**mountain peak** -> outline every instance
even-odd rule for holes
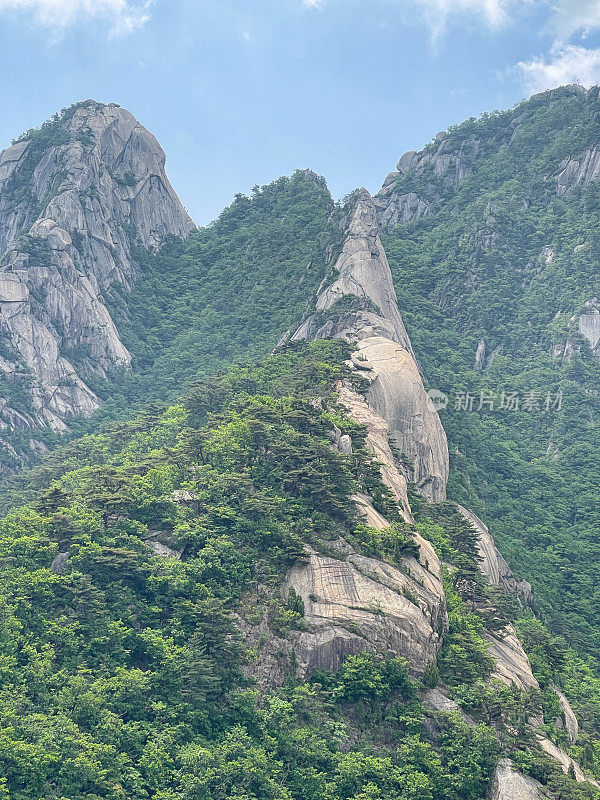
[[[46,425],[62,429],[68,416],[88,414],[100,405],[98,399],[82,380],[78,370],[104,377],[118,366],[128,366],[130,359],[101,297],[130,290],[139,272],[132,255],[132,240],[145,248],[156,248],[169,236],[185,237],[195,228],[165,174],[165,154],[155,137],[127,110],[114,103],[104,104],[87,99],[59,112],[39,128],[25,133],[0,155],[0,250],[3,290],[0,294],[0,311],[11,354],[0,368],[9,375],[23,366],[34,374],[33,403],[27,426]],[[65,352],[83,354],[75,365]]]

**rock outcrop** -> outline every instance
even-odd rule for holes
[[[437,657],[448,624],[440,561],[431,544],[415,532],[414,539],[419,548],[419,557],[406,556],[398,566],[361,554],[344,539],[329,543],[330,552],[322,553],[308,547],[306,557],[291,568],[281,589],[282,600],[287,600],[291,590],[303,601],[305,631],[290,633],[286,639],[266,635],[268,628],[266,620],[253,627],[240,620],[239,625],[248,644],[260,651],[259,658],[247,671],[263,688],[283,683],[293,657],[299,679],[304,679],[317,669],[337,670],[347,656],[363,651],[371,651],[405,657],[411,675],[418,678]],[[338,387],[338,402],[346,408],[349,417],[367,429],[366,444],[379,463],[383,483],[390,489],[406,522],[413,522],[407,495],[407,480],[398,470],[389,444],[387,423],[361,396],[344,385]],[[391,525],[375,508],[367,495],[357,494],[352,497],[366,524],[379,531]],[[334,433],[338,450],[342,438]]]
[[[131,235],[144,247],[156,247],[167,235],[186,236],[194,226],[170,185],[164,170],[165,156],[156,139],[124,108],[87,101],[70,109],[0,154],[0,333],[4,342],[0,370],[10,381],[23,372],[30,376],[31,412],[22,424],[63,430],[69,417],[91,414],[100,402],[85,382],[85,375],[109,376],[116,368],[129,366],[131,358],[120,339],[103,297],[130,289],[138,271],[131,255]],[[15,427],[14,409],[5,400],[0,416],[5,426]]]
[[[562,715],[556,721],[554,726],[565,729],[572,744],[576,743],[579,733],[579,725],[575,714],[567,698],[556,686],[551,686],[558,699],[561,707]]]
[[[578,783],[587,782],[599,788],[600,786],[597,781],[586,777],[579,763],[573,759],[552,741],[539,733],[537,739],[541,749],[559,765],[566,775],[571,769]]]
[[[403,455],[403,467],[410,482],[414,483],[422,494],[431,502],[444,501],[449,468],[449,459],[446,435],[438,415],[425,390],[416,363],[408,351],[393,341],[378,335],[360,340],[357,344],[359,360],[353,362],[360,365],[363,375],[371,383],[367,393],[367,402],[389,425],[391,440]]]
[[[412,515],[408,499],[406,478],[397,468],[389,443],[389,426],[385,419],[372,408],[363,397],[345,386],[341,385],[338,392],[338,402],[345,407],[350,418],[355,422],[365,427],[367,431],[366,444],[369,450],[378,461],[383,483],[392,491],[400,511],[406,522],[412,522]]]
[[[548,796],[542,789],[542,785],[534,779],[521,773],[510,759],[504,758],[497,763],[487,796],[488,800],[539,800]]]
[[[358,349],[352,359],[353,368],[359,371],[370,384],[366,402],[389,425],[389,436],[403,455],[403,469],[409,481],[414,482],[426,498],[435,502],[444,500],[448,471],[448,453],[446,436],[437,413],[427,396],[409,338],[399,313],[389,265],[380,239],[373,201],[367,191],[361,188],[352,196],[346,212],[345,237],[342,251],[334,267],[332,284],[323,282],[317,293],[316,311],[307,318],[293,336],[292,340],[339,337],[355,342]],[[335,306],[345,299],[351,306],[338,313]]]
[[[478,536],[478,548],[481,559],[480,568],[491,584],[502,588],[507,592],[515,595],[525,604],[531,603],[533,596],[531,584],[524,580],[517,580],[495,544],[494,540],[485,524],[472,512],[463,507],[458,505],[460,512],[476,531]]]
[[[293,590],[303,600],[307,630],[293,636],[293,644],[298,666],[298,677],[304,679],[316,669],[337,670],[348,655],[367,650],[404,657],[412,676],[420,676],[435,659],[442,643],[442,637],[447,627],[447,617],[439,562],[431,545],[420,537],[416,536],[421,552],[420,558],[405,557],[400,567],[359,554],[343,538],[334,543],[335,557],[309,550],[308,563],[295,565],[288,573],[283,589],[284,598]],[[354,499],[367,524],[380,530],[391,524],[375,510],[366,495],[356,495]]]
[[[539,684],[533,675],[530,662],[517,636],[516,631],[513,625],[508,625],[500,632],[493,634],[488,633],[485,637],[489,644],[489,654],[494,660],[496,665],[492,674],[493,677],[509,685],[513,684],[524,691],[535,689],[539,690]]]
[[[331,338],[335,337],[356,340],[367,336],[380,335],[401,344],[414,357],[411,344],[399,311],[390,268],[380,237],[373,200],[366,189],[359,189],[351,197],[342,224],[344,239],[342,250],[333,268],[332,283],[325,279],[319,288],[316,300],[316,313],[307,318],[293,336],[292,340]],[[335,307],[343,298],[354,300],[356,308],[335,313]]]
[[[439,132],[432,143],[420,152],[410,151],[402,155],[395,171],[388,174],[381,189],[374,197],[379,223],[384,228],[391,228],[400,223],[407,223],[414,219],[429,215],[439,204],[442,197],[442,186],[456,187],[472,173],[474,161],[480,153],[481,143],[476,135],[467,136],[459,143],[454,141],[444,132]],[[410,183],[406,181],[406,177],[412,177]]]
[[[598,299],[594,297],[586,302],[583,310],[578,319],[578,328],[579,332],[587,341],[591,350],[596,354],[600,354],[600,308],[598,303]]]
[[[600,147],[594,147],[586,150],[576,157],[568,158],[561,162],[555,176],[557,196],[569,198],[578,186],[588,186],[600,176]]]

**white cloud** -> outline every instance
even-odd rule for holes
[[[566,41],[574,34],[580,32],[587,34],[600,26],[600,0],[556,0],[553,4],[554,12],[552,27],[557,38],[561,41]]]
[[[491,27],[498,27],[510,21],[511,17],[511,10],[515,7],[529,5],[536,0],[397,0],[398,3],[411,9],[419,19],[427,24],[436,38],[443,32],[449,20],[453,16],[471,17]],[[320,8],[334,0],[302,0],[304,7]]]
[[[505,23],[509,17],[508,12],[509,6],[515,4],[510,0],[413,0],[414,5],[421,10],[426,20],[434,30],[439,30],[444,26],[449,17],[455,14],[475,14],[484,19],[490,26],[495,27]]]
[[[148,11],[152,0],[141,2],[130,2],[130,0],[0,0],[0,11],[19,11],[31,13],[36,22],[54,28],[65,28],[79,21],[102,20],[109,24],[111,33],[116,35],[130,33],[141,27],[149,18]]]
[[[587,87],[600,84],[600,48],[590,49],[575,45],[556,47],[552,50],[549,58],[541,57],[525,62],[518,62],[516,69],[520,74],[526,88],[532,92],[537,92],[567,84],[579,83]]]

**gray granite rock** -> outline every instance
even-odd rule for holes
[[[510,759],[504,758],[497,763],[487,796],[488,800],[540,800],[548,796],[542,791],[542,785],[534,779],[521,773]]]
[[[448,470],[448,453],[446,437],[437,412],[429,402],[410,341],[399,312],[390,269],[379,235],[379,229],[372,199],[366,190],[360,189],[352,195],[347,207],[342,251],[334,266],[332,284],[323,283],[317,292],[316,305],[317,313],[310,315],[293,335],[292,340],[339,337],[355,342],[358,349],[352,358],[352,364],[371,384],[367,399],[370,406],[388,425],[390,437],[405,457],[406,475],[428,499],[436,502],[444,499]],[[336,301],[349,296],[369,302],[371,307],[334,314]]]
[[[506,592],[516,595],[524,604],[531,603],[533,596],[531,584],[523,579],[517,580],[497,547],[486,525],[472,512],[463,507],[458,505],[460,512],[476,531],[478,536],[478,547],[481,560],[479,567],[491,584],[502,587]]]
[[[0,358],[0,373],[11,375],[26,370],[34,376],[31,394],[33,413],[24,423],[31,428],[48,426],[64,431],[69,417],[90,415],[99,405],[99,399],[81,378],[91,372],[103,378],[119,367],[127,367],[131,359],[118,334],[104,301],[105,294],[128,291],[138,272],[131,254],[129,232],[145,247],[156,247],[167,235],[186,236],[194,226],[169,183],[164,170],[165,156],[156,139],[127,111],[114,104],[104,105],[88,101],[61,122],[54,143],[42,149],[27,141],[17,143],[0,154],[0,327],[12,355]],[[13,408],[3,407],[0,416],[11,428],[22,423]]]

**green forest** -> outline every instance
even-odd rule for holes
[[[600,362],[576,327],[585,302],[598,295],[600,197],[596,183],[577,189],[567,201],[558,197],[551,177],[564,159],[578,154],[598,140],[599,100],[574,86],[540,95],[508,112],[470,121],[449,131],[454,147],[473,134],[482,143],[474,172],[456,188],[447,188],[438,208],[429,216],[397,227],[384,236],[402,313],[429,386],[447,392],[451,402],[440,414],[450,442],[451,462],[450,497],[473,509],[486,523],[511,566],[533,583],[537,605],[553,633],[563,636],[580,652],[600,656],[600,599],[597,575],[600,552],[599,446]],[[522,398],[532,391],[537,394],[533,408],[499,409],[502,393],[517,392]],[[475,356],[479,341],[485,340],[487,354],[497,353],[483,371],[476,371]],[[454,408],[459,394],[469,392],[476,399],[471,413]],[[562,394],[562,408],[543,409],[547,393]],[[553,345],[562,353],[567,340],[574,350],[569,358],[553,357]],[[493,412],[487,403],[479,410],[481,393],[497,397]],[[520,126],[512,133],[510,121],[523,116]]]
[[[343,343],[326,341],[289,348],[254,366],[233,368],[214,381],[198,380],[178,404],[146,411],[130,422],[107,424],[97,433],[66,445],[29,476],[30,502],[11,508],[0,524],[0,558],[2,606],[0,645],[0,792],[10,800],[95,798],[345,800],[480,800],[499,755],[510,754],[522,769],[569,799],[596,797],[591,786],[577,784],[542,753],[525,727],[528,709],[539,708],[545,700],[493,682],[483,687],[491,667],[482,634],[510,618],[515,609],[493,597],[478,571],[473,534],[449,504],[419,508],[418,528],[456,568],[447,585],[451,627],[438,663],[418,682],[410,681],[404,660],[365,653],[348,658],[339,673],[315,673],[307,684],[296,681],[292,664],[284,687],[260,696],[242,669],[259,655],[246,649],[231,619],[232,610],[248,618],[266,611],[272,631],[280,635],[303,626],[302,609],[293,597],[282,599],[277,591],[286,569],[302,557],[305,544],[326,549],[328,540],[344,535],[372,550],[379,534],[367,536],[348,495],[358,489],[380,497],[380,509],[393,516],[389,497],[364,446],[364,430],[347,420],[354,446],[351,457],[332,451],[327,433],[343,416],[331,384],[347,373]],[[533,619],[522,620],[523,633],[541,678],[559,681],[579,668],[579,691],[590,717],[583,717],[579,756],[587,769],[600,773],[600,756],[593,737],[600,728],[600,683],[589,668]],[[441,674],[476,722],[468,723],[458,715],[429,712],[418,699],[423,690],[438,683]],[[159,540],[186,558],[158,558],[148,544]],[[396,530],[402,548],[411,549],[411,529],[397,522],[380,548]],[[549,721],[556,711],[547,697]],[[180,498],[192,496],[193,508]]]
[[[89,419],[71,420],[68,434],[38,433],[51,452],[3,482],[0,505],[0,800],[484,800],[498,759],[506,756],[557,800],[600,799],[593,783],[578,783],[543,752],[529,720],[542,719],[539,731],[575,758],[588,777],[600,780],[600,495],[600,359],[577,328],[586,303],[600,296],[600,191],[593,181],[559,197],[555,179],[563,164],[599,142],[600,99],[576,87],[567,87],[449,129],[444,146],[454,154],[476,139],[478,155],[466,157],[470,175],[460,182],[445,180],[432,166],[398,175],[396,193],[413,192],[429,200],[429,214],[381,232],[401,310],[427,386],[444,391],[450,403],[439,413],[448,437],[451,467],[447,502],[430,504],[408,487],[415,523],[405,523],[366,445],[366,429],[351,420],[337,398],[340,380],[364,395],[368,385],[347,365],[353,346],[338,339],[291,345],[285,338],[314,310],[318,285],[330,280],[342,240],[345,204],[334,202],[323,178],[304,170],[237,197],[214,223],[152,251],[142,248],[133,229],[127,231],[139,276],[130,292],[114,286],[105,299],[133,365],[103,379],[85,373],[85,357],[67,353],[104,405]],[[337,673],[320,670],[299,681],[293,655],[282,651],[286,682],[266,689],[247,676],[270,639],[282,640],[307,629],[302,598],[279,590],[290,568],[305,563],[307,549],[344,560],[332,544],[342,538],[360,553],[399,567],[418,552],[416,533],[431,542],[441,562],[449,625],[436,661],[417,679],[402,658],[364,651],[348,656]],[[455,504],[473,509],[486,524],[514,573],[532,583],[534,600],[526,607],[483,577],[476,533]],[[504,630],[514,624],[540,687],[526,692],[496,680],[488,637]],[[26,174],[47,147],[62,143],[61,126],[76,106],[26,136],[34,142]],[[31,375],[0,379],[2,392],[16,410],[31,411]],[[383,532],[367,526],[350,498],[364,492],[390,524]],[[576,744],[556,722],[563,712],[554,689],[564,691],[580,722]],[[18,468],[17,449],[29,447],[30,430],[17,429],[2,435],[17,448],[5,463]],[[433,711],[427,697],[438,686],[457,704],[454,711]],[[31,236],[21,244],[36,266],[46,258],[43,242]],[[266,624],[257,646],[248,646],[241,629]],[[351,452],[343,454],[331,445],[334,432],[351,437]],[[521,397],[519,407],[503,407],[500,397]],[[356,298],[349,294],[333,311],[347,311]],[[393,449],[398,469],[406,468],[404,454]],[[424,151],[435,158],[434,141]]]

